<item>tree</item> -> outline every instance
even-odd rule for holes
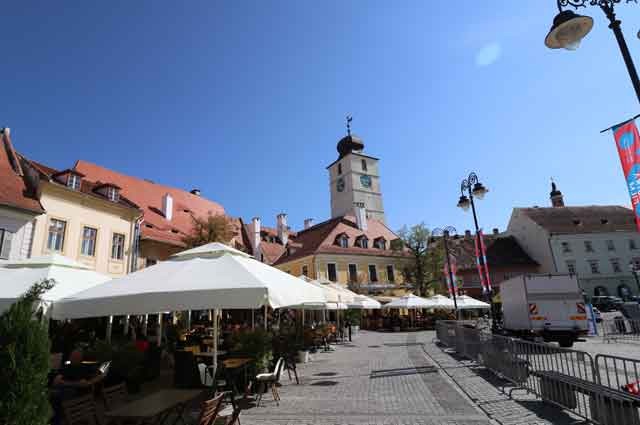
[[[187,248],[192,248],[213,242],[229,243],[234,235],[234,231],[230,221],[224,214],[213,215],[209,214],[206,218],[198,217],[192,215],[193,228],[190,234],[183,237],[183,241],[187,246]]]
[[[437,249],[430,249],[429,244],[431,233],[424,223],[420,223],[409,228],[405,226],[397,232],[399,236],[399,243],[392,244],[392,249],[397,250],[404,250],[409,252],[413,258],[413,262],[407,265],[403,271],[407,279],[415,285],[415,290],[419,296],[424,296],[429,286],[439,281],[437,279],[441,273],[442,265],[442,257],[441,250]]]
[[[19,425],[44,425],[50,422],[51,414],[47,384],[50,362],[49,358],[50,346],[47,327],[33,317],[33,303],[47,290],[53,287],[53,280],[44,280],[37,283],[4,313],[0,317],[0,387],[0,423]]]

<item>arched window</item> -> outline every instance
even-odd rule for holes
[[[624,284],[620,284],[617,288],[618,296],[624,300],[628,300],[631,296],[632,294],[631,290],[628,285]]]
[[[608,296],[609,294],[609,292],[607,288],[602,286],[598,286],[594,288],[594,295],[597,296]]]

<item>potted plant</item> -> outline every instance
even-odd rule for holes
[[[239,332],[232,337],[232,351],[239,353],[246,353],[254,358],[257,372],[263,372],[268,371],[268,367],[273,359],[272,344],[272,338],[270,333],[262,329],[257,329],[250,331]]]

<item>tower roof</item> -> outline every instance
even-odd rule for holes
[[[353,134],[349,134],[338,141],[337,150],[341,158],[354,151],[359,152],[364,149],[364,144],[361,138]]]

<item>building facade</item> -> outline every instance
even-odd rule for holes
[[[601,295],[612,295],[626,298],[640,292],[630,268],[630,263],[640,267],[640,235],[637,231],[633,211],[623,206],[565,206],[561,193],[553,183],[551,192],[552,208],[514,208],[508,226],[508,233],[514,236],[527,253],[540,265],[540,271],[544,273],[565,273],[576,274],[583,290],[588,296]]]
[[[12,261],[30,258],[33,238],[33,231],[36,217],[45,211],[38,199],[37,183],[30,172],[31,171],[14,149],[11,139],[9,128],[1,128],[0,133],[0,261],[8,260]]]

